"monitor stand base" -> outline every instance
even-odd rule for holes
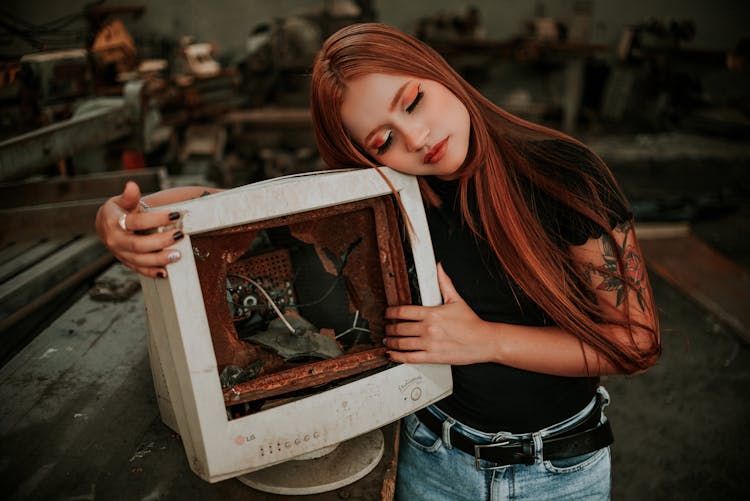
[[[245,484],[259,491],[284,495],[305,495],[327,492],[350,484],[364,477],[377,466],[384,453],[384,438],[381,430],[375,430],[341,443],[331,452],[315,459],[292,460],[240,476],[236,478]]]

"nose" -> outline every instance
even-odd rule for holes
[[[418,151],[426,145],[430,132],[429,128],[421,124],[417,123],[403,131],[406,146],[409,151]]]

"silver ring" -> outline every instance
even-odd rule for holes
[[[127,232],[128,230],[126,224],[127,213],[122,213],[124,214],[121,214],[118,220],[118,224],[123,231]]]

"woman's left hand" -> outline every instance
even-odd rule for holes
[[[390,307],[386,309],[386,319],[402,320],[387,325],[385,342],[391,360],[404,363],[435,363],[461,365],[490,361],[486,340],[483,341],[485,321],[480,318],[458,294],[451,280],[439,263],[437,269],[437,276],[444,303],[438,306],[430,307],[411,305]]]

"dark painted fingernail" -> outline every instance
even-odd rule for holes
[[[184,234],[180,231],[178,231],[173,234],[173,236],[174,240],[178,240],[184,237]]]
[[[163,271],[158,271],[157,273],[157,277],[161,278],[165,278],[165,275]]]
[[[179,219],[180,217],[180,213],[178,212],[171,212],[169,215],[169,219],[173,221]]]

